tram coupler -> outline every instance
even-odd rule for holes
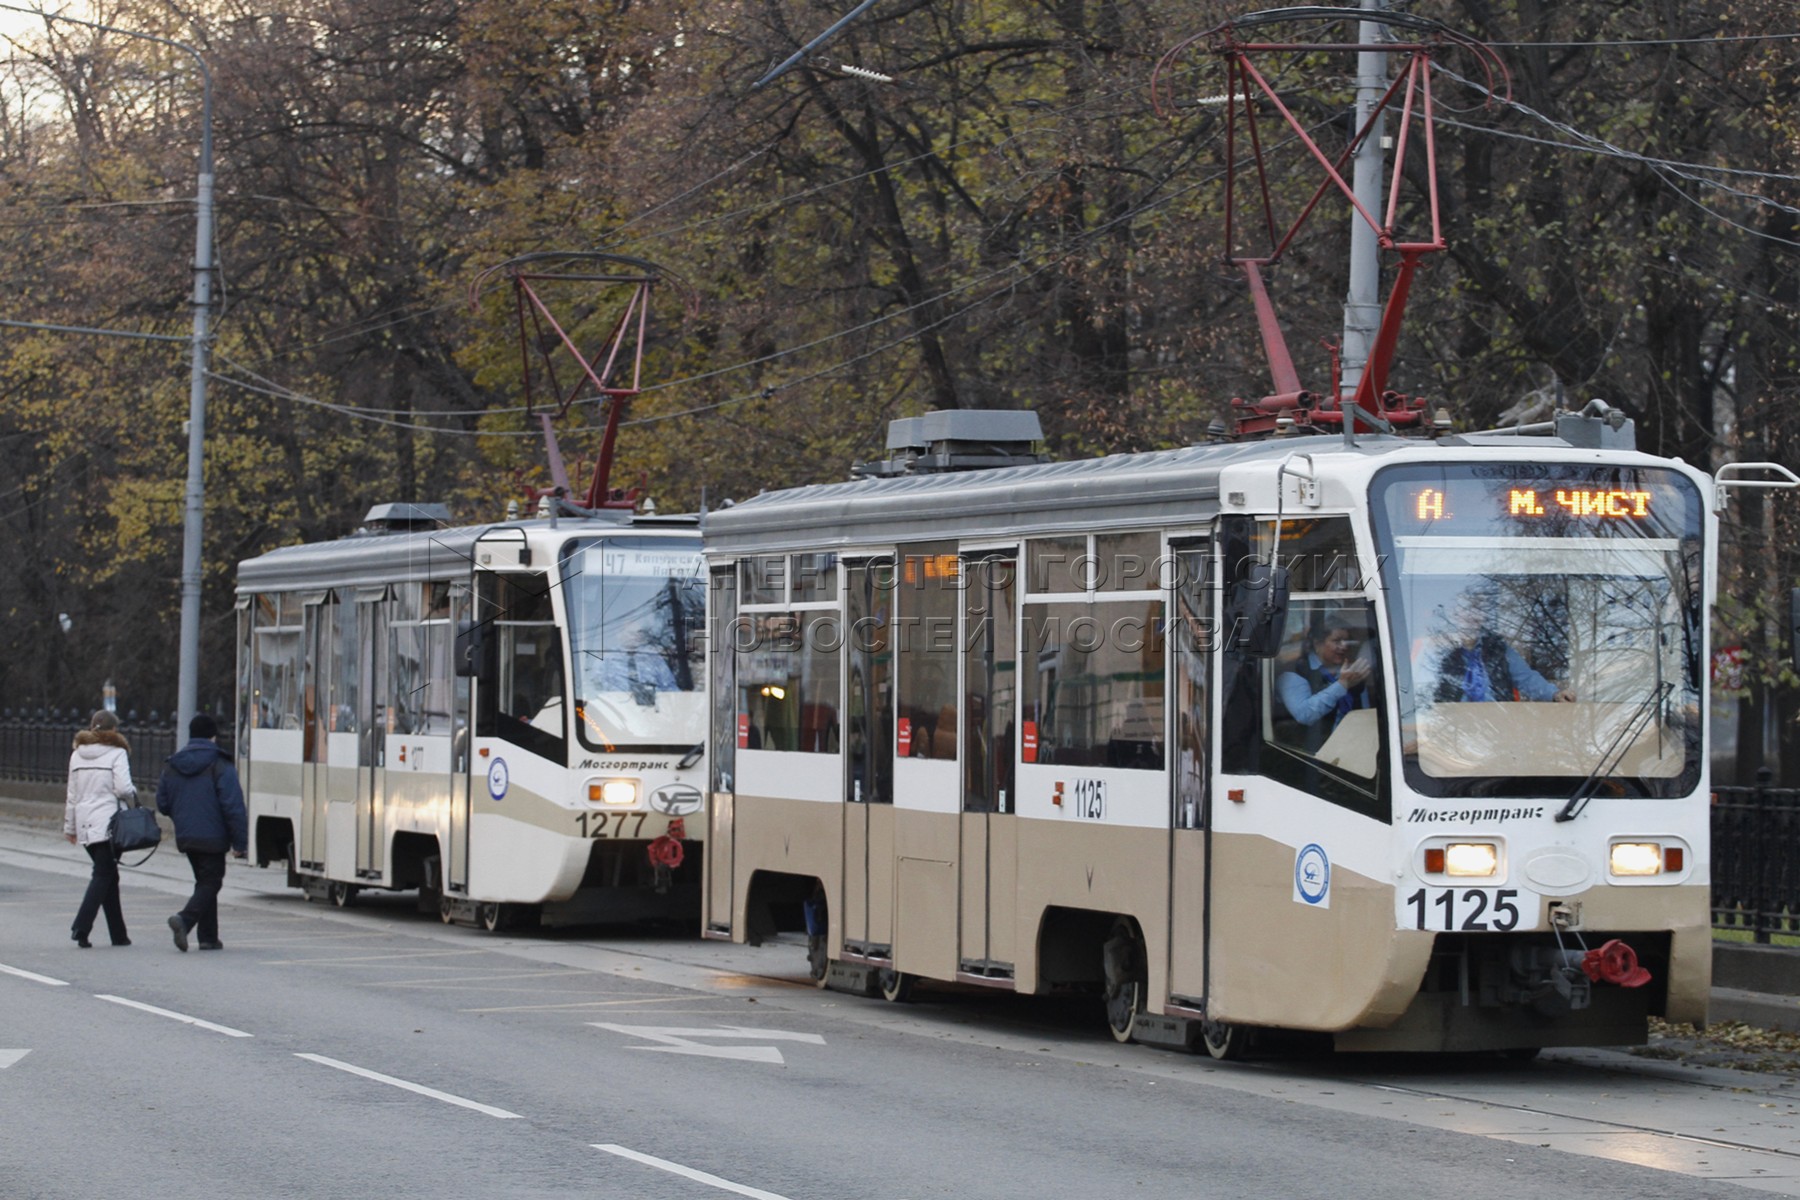
[[[474,926],[479,924],[477,902],[466,898],[448,895],[441,895],[439,903],[439,913],[446,923]]]
[[[1522,1005],[1547,1018],[1559,1017],[1572,1011],[1586,1009],[1591,1002],[1591,982],[1581,969],[1582,953],[1547,946],[1527,945],[1513,947],[1510,956],[1510,980],[1498,998],[1501,1003]]]
[[[869,965],[848,963],[834,959],[828,963],[825,984],[827,989],[864,997],[872,997],[879,993],[879,969]]]
[[[1193,1054],[1198,1053],[1201,1047],[1202,1022],[1197,1019],[1148,1013],[1137,1013],[1132,1029],[1132,1040],[1141,1044]]]

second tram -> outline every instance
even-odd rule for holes
[[[694,917],[698,910],[704,774],[703,577],[696,520],[619,511],[451,528],[440,505],[382,505],[348,538],[275,550],[239,564],[238,765],[248,804],[253,852],[260,865],[285,859],[291,884],[345,905],[363,888],[419,889],[422,904],[445,919],[488,927]]]
[[[1548,1045],[1641,1043],[1650,1017],[1704,1021],[1711,976],[1705,671],[1716,530],[1714,479],[1686,464],[1633,451],[1617,421],[1565,413],[1556,436],[1297,438],[1005,466],[995,456],[1036,431],[968,425],[1031,414],[931,414],[889,437],[897,458],[861,479],[763,495],[708,517],[712,764],[704,933],[740,941],[806,927],[818,983],[901,1000],[921,978],[1036,993],[1076,987],[1102,995],[1113,1035],[1236,1056],[1256,1029],[1315,1030],[1343,1049],[1532,1051]]]

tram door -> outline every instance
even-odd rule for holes
[[[1205,996],[1205,926],[1204,921],[1207,820],[1210,799],[1208,758],[1212,656],[1210,587],[1211,551],[1208,542],[1171,542],[1168,559],[1170,580],[1169,612],[1172,626],[1166,640],[1171,658],[1168,745],[1174,748],[1171,763],[1171,925],[1167,964],[1170,993],[1189,1000]]]
[[[471,739],[471,678],[452,674],[449,680],[452,707],[449,812],[446,843],[442,852],[440,889],[445,892],[466,893],[469,861],[468,832],[472,800],[470,773]],[[450,589],[449,631],[460,630],[471,615],[471,590],[468,584],[453,584]],[[434,660],[432,670],[442,665]]]
[[[892,561],[884,559],[849,563],[845,572],[845,635],[847,645],[845,747],[845,782],[843,934],[849,952],[881,958],[891,953],[894,837],[892,794],[894,717],[891,678]]]
[[[739,720],[746,721],[744,739],[748,743],[748,716],[740,717],[736,669],[736,641],[738,609],[737,568],[734,564],[711,570],[709,586],[709,734],[709,789],[707,841],[702,863],[705,878],[704,929],[709,936],[729,934],[733,927],[735,752],[739,742]]]
[[[357,877],[378,877],[382,868],[383,849],[380,834],[386,738],[390,724],[388,694],[389,605],[384,601],[371,601],[361,604],[359,674],[365,685],[363,693],[366,713],[358,743],[355,821],[356,871]]]
[[[959,870],[959,970],[985,976],[1010,977],[1015,959],[1017,872],[1017,828],[1014,804],[1017,689],[1017,554],[1008,551],[965,553],[963,564],[962,690],[960,751],[961,799]]]
[[[330,699],[324,694],[326,681],[325,666],[332,652],[332,610],[329,592],[304,605],[301,641],[302,685],[301,726],[302,730],[301,781],[301,858],[322,869],[326,858],[326,828],[330,801],[327,724]]]

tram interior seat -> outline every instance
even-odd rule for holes
[[[955,759],[957,755],[957,719],[956,710],[953,705],[945,705],[940,710],[936,720],[930,750],[930,756],[937,759]]]

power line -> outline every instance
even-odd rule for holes
[[[1705,36],[1684,38],[1596,40],[1563,42],[1489,42],[1485,44],[1498,49],[1561,49],[1733,44],[1767,41],[1771,42],[1800,41],[1800,32],[1782,32],[1784,33]]]
[[[1800,216],[1800,208],[1768,197],[1745,191],[1718,180],[1708,179],[1694,172],[1714,170],[1701,164],[1688,164],[1655,158],[1623,148],[1565,122],[1554,119],[1523,103],[1504,96],[1439,64],[1434,64],[1435,70],[1544,125],[1584,144],[1577,146],[1451,121],[1444,123],[1498,136],[1539,143],[1570,151],[1590,153],[1636,163],[1650,169],[1672,191],[1710,216],[1743,232],[1784,245],[1800,247],[1800,242],[1753,228],[1715,211],[1672,182],[1670,176],[1723,192],[1757,206],[1770,208]],[[1797,177],[1771,174],[1764,177],[1792,181]]]

